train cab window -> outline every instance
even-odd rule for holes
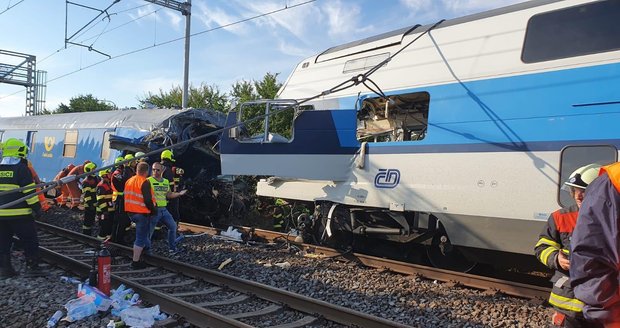
[[[378,142],[416,141],[424,139],[427,131],[430,96],[427,92],[412,93],[386,96],[388,98],[377,97],[364,99],[358,112],[357,129],[357,137],[359,141]]]
[[[72,158],[76,156],[77,147],[78,135],[78,131],[76,130],[69,130],[65,132],[65,134],[63,152],[63,157],[70,157]]]
[[[111,132],[107,131],[103,133],[102,147],[101,152],[101,159],[105,161],[109,158],[110,154],[110,145],[109,138],[111,134]]]
[[[240,122],[246,122],[234,131],[238,131],[237,140],[241,142],[260,143],[286,143],[291,141],[293,137],[293,122],[296,114],[301,109],[294,101],[280,100],[263,100],[244,103],[240,108],[238,118]],[[302,107],[307,110],[313,107],[307,106]]]
[[[606,145],[601,145],[597,146],[569,146],[564,148],[561,153],[560,172],[560,179],[558,182],[558,202],[562,207],[574,204],[574,201],[570,194],[570,190],[564,184],[573,172],[578,168],[589,164],[596,163],[602,165],[607,165],[617,161],[618,150],[614,146]]]
[[[599,1],[535,15],[528,22],[521,58],[524,63],[532,63],[616,50],[620,49],[620,25],[617,21],[620,16],[620,1]]]

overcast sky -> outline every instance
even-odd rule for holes
[[[111,101],[119,107],[138,107],[138,98],[143,98],[149,91],[168,90],[174,85],[182,85],[183,75],[184,41],[165,42],[184,37],[185,19],[180,13],[140,0],[122,0],[106,10],[109,15],[103,15],[70,40],[93,48],[68,45],[65,49],[65,24],[69,38],[101,12],[70,4],[62,0],[0,0],[0,50],[36,55],[37,69],[47,71],[46,109],[53,110],[61,103],[67,104],[72,97],[82,94],[91,94],[97,98]],[[227,92],[234,81],[261,79],[266,72],[279,73],[279,80],[283,82],[298,62],[333,46],[419,23],[423,24],[479,12],[524,1],[519,0],[223,0],[192,0],[191,33],[201,33],[191,38],[190,67],[190,82],[195,85],[202,83],[218,86],[222,92]],[[0,83],[0,117],[19,116],[25,114],[25,87]],[[71,0],[71,2],[102,10],[111,5],[113,0]],[[18,64],[14,58],[0,55],[0,64]],[[257,16],[259,17],[223,28],[219,27]],[[106,61],[107,57],[95,51],[109,55],[113,58]]]

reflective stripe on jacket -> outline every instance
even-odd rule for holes
[[[149,177],[148,179],[153,189],[157,207],[163,207],[167,206],[167,200],[166,196],[170,190],[170,185],[168,180],[164,178],[160,181],[153,177]]]
[[[145,200],[142,191],[142,186],[147,180],[147,178],[142,176],[136,175],[128,180],[125,185],[124,192],[124,204],[126,212],[137,213],[150,214],[151,212],[150,208],[145,204]],[[155,199],[152,195],[153,193],[151,189],[151,202],[151,204],[155,204]]]
[[[538,241],[535,247],[535,254],[539,261],[551,269],[557,270],[551,280],[553,287],[548,302],[559,311],[573,317],[580,316],[584,305],[580,300],[575,297],[573,290],[570,284],[569,272],[560,267],[557,260],[559,252],[563,253],[568,257],[570,253],[570,239],[577,221],[578,213],[579,209],[577,205],[573,205],[558,210],[552,213],[548,219],[545,227],[541,233]]]
[[[0,209],[0,218],[4,218],[11,217],[16,219],[23,218],[32,218],[33,209],[38,211],[40,207],[38,196],[34,194],[34,188],[29,188],[20,192],[14,192],[0,195],[0,204],[6,204],[17,200],[25,196],[32,195],[24,200],[8,208]],[[16,164],[0,164],[0,192],[8,191],[22,187],[35,186],[32,175],[26,163],[22,161]]]
[[[101,213],[105,214],[110,212],[114,212],[114,206],[112,190],[111,186],[110,181],[106,179],[102,179],[99,183],[96,188],[97,209],[97,213]]]

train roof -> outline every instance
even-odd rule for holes
[[[518,11],[551,3],[557,2],[562,0],[534,0],[515,4],[487,11],[447,20],[441,23],[437,28],[437,29],[449,26],[486,18],[495,16],[511,12]],[[407,35],[414,32],[417,33],[425,30],[432,26],[435,23],[433,23],[421,26],[413,25],[363,39],[332,47],[327,49],[314,57],[315,62],[320,62],[320,57],[331,53],[335,53],[347,49],[370,43],[377,41],[392,38],[390,37],[400,36],[399,42]]]
[[[133,110],[121,110],[89,112],[72,113],[17,117],[0,118],[0,130],[27,129],[27,130],[48,129],[63,129],[96,128],[116,128],[120,127],[131,128],[145,131],[149,131],[170,117],[185,111],[172,109],[137,109]]]

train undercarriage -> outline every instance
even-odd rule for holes
[[[331,202],[314,202],[314,213],[300,213],[295,219],[295,226],[301,232],[304,242],[320,244],[348,251],[362,252],[377,256],[431,265],[435,267],[455,271],[468,272],[477,267],[491,266],[500,269],[517,269],[525,271],[533,271],[544,270],[532,255],[509,253],[469,247],[458,246],[451,243],[449,233],[438,218],[431,213],[415,212],[398,212],[382,209],[349,206]]]

